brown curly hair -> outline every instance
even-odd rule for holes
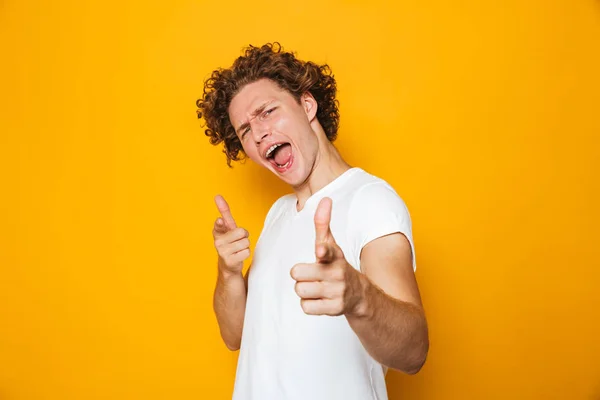
[[[318,105],[317,118],[330,141],[334,141],[337,136],[339,117],[336,82],[329,66],[298,60],[293,52],[285,52],[277,41],[258,47],[252,46],[246,47],[242,56],[238,57],[229,69],[220,68],[212,72],[211,76],[205,81],[203,96],[196,101],[198,119],[204,118],[206,124],[205,135],[209,137],[212,146],[224,142],[223,152],[227,155],[227,163],[231,168],[231,161],[237,161],[246,157],[241,143],[229,119],[228,108],[232,99],[245,85],[264,78],[270,79],[288,92],[299,102],[302,94],[309,92],[315,99]]]

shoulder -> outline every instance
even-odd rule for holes
[[[402,233],[413,248],[412,229],[412,221],[406,203],[389,182],[370,174],[361,172],[356,178],[356,185],[353,189],[353,195],[349,207],[347,237],[352,247],[355,265],[360,266],[360,254],[365,246],[376,239],[396,233]],[[414,247],[413,250],[413,266],[414,262]]]
[[[360,170],[356,177],[355,182],[354,193],[351,204],[350,211],[354,213],[358,212],[367,211],[373,212],[378,210],[382,211],[390,209],[403,213],[408,211],[407,207],[405,202],[392,185],[385,180],[381,178],[362,170]]]

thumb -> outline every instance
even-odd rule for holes
[[[327,263],[332,263],[336,258],[337,253],[336,251],[335,244],[325,243],[316,243],[316,249],[315,253],[317,262],[326,264]]]
[[[319,203],[314,217],[315,231],[315,237],[316,241],[315,246],[315,253],[317,261],[323,263],[333,262],[337,255],[337,244],[336,244],[330,229],[332,206],[332,199],[325,196]]]
[[[315,214],[314,219],[316,237],[316,244],[327,242],[331,236],[330,227],[332,204],[332,199],[325,197],[319,203],[316,210]]]
[[[215,221],[214,228],[214,232],[218,234],[223,234],[228,232],[229,230],[224,221],[222,217],[220,217]]]

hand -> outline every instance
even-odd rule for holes
[[[218,265],[224,272],[231,273],[242,273],[243,267],[243,263],[250,255],[250,242],[248,238],[249,234],[244,228],[238,228],[231,214],[228,204],[222,196],[219,195],[215,197],[216,204],[221,216],[215,222],[213,232],[214,244],[219,257]]]
[[[296,264],[291,271],[292,278],[296,280],[295,291],[300,296],[302,309],[306,314],[317,315],[327,315],[334,316],[355,313],[360,303],[362,295],[362,283],[361,274],[346,261],[342,250],[335,241],[330,229],[332,200],[324,197],[318,205],[314,219],[316,235],[315,251],[316,257],[316,263],[306,264]]]

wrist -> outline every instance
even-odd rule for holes
[[[241,270],[240,271],[232,270],[223,265],[220,261],[218,264],[218,272],[219,278],[225,281],[228,281],[232,279],[232,278],[243,277]]]
[[[371,319],[373,312],[373,308],[371,302],[372,298],[371,294],[373,287],[367,276],[360,272],[356,271],[357,280],[356,281],[355,299],[354,304],[349,313],[351,318],[364,319]]]

